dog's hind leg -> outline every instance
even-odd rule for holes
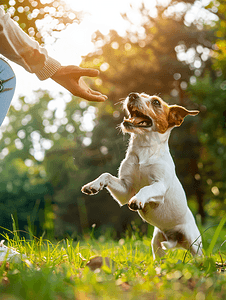
[[[185,249],[189,250],[193,256],[196,255],[202,255],[202,243],[201,236],[198,230],[198,228],[195,233],[193,232],[186,232],[185,234],[186,244],[185,248],[183,244],[182,245]]]
[[[161,257],[165,255],[165,252],[162,247],[162,243],[167,242],[167,241],[162,231],[155,227],[154,229],[153,236],[151,244],[152,244],[152,250],[153,258],[155,261],[156,257]]]
[[[202,242],[200,233],[194,221],[194,218],[192,218],[189,223],[183,224],[184,225],[179,225],[170,230],[165,231],[164,233],[169,241],[172,242],[176,242],[176,243],[175,247],[179,248],[183,248],[189,250],[193,256],[196,255],[202,255]]]

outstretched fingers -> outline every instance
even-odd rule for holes
[[[84,89],[80,87],[77,87],[77,88],[76,92],[78,96],[87,100],[90,101],[100,102],[104,102],[108,97],[105,95],[104,95],[99,92],[93,91],[93,90],[89,88],[90,89]]]
[[[98,76],[100,74],[99,70],[95,69],[87,68],[76,67],[78,68],[73,68],[72,71],[75,75],[77,75],[81,77],[81,76],[94,77]]]
[[[61,67],[51,78],[64,87],[69,91],[75,96],[78,96],[85,99],[89,101],[102,102],[104,102],[108,97],[104,95],[99,92],[92,90],[85,82],[82,77],[84,76],[93,77],[98,76],[99,74],[99,70],[88,68],[83,68],[76,66],[71,65],[69,66],[61,66]]]

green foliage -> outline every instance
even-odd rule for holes
[[[220,0],[218,1],[211,1],[208,7],[208,8],[216,13],[219,19],[217,23],[216,22],[215,31],[214,60],[214,69],[216,69],[222,73],[224,80],[226,77],[226,45],[225,41],[226,29],[226,20],[225,2],[224,0]]]
[[[200,129],[198,133],[201,144],[205,147],[200,160],[202,166],[201,175],[205,180],[209,186],[206,190],[206,197],[209,201],[206,207],[210,215],[215,216],[223,216],[225,211],[226,187],[226,141],[225,137],[226,129],[225,92],[226,86],[226,63],[225,65],[226,58],[225,43],[224,39],[225,35],[225,22],[226,14],[224,1],[212,1],[208,8],[217,12],[219,19],[214,28],[215,39],[214,52],[212,52],[212,67],[209,72],[205,72],[203,77],[197,79],[196,84],[190,85],[191,98],[197,103],[199,103],[202,114],[202,121]]]
[[[200,104],[201,106],[203,116],[200,134],[200,140],[202,144],[207,145],[209,150],[217,164],[217,167],[222,170],[222,172],[219,177],[223,175],[224,179],[226,175],[225,173],[226,167],[226,147],[225,130],[226,126],[225,119],[225,101],[224,97],[225,93],[223,84],[221,78],[214,81],[207,74],[203,79],[198,80],[197,84],[191,87],[191,95],[195,102]]]
[[[208,249],[207,250],[207,255],[211,254],[213,251],[215,245],[219,236],[226,221],[226,214],[225,214],[217,228],[210,244]]]
[[[121,96],[126,96],[130,91],[145,92],[151,94],[159,94],[163,95],[172,93],[174,100],[183,104],[184,91],[190,78],[195,73],[194,62],[197,60],[201,61],[199,53],[195,51],[196,47],[200,44],[199,37],[200,33],[194,25],[188,30],[184,24],[173,19],[163,17],[159,16],[157,21],[149,16],[143,27],[145,33],[140,37],[131,32],[125,37],[119,36],[115,31],[111,31],[107,37],[98,32],[96,34],[93,42],[97,44],[102,44],[101,51],[101,56],[98,52],[88,55],[82,64],[85,67],[93,67],[102,69],[104,73],[100,74],[101,83],[98,79],[96,82],[96,87],[109,94],[113,102],[117,102]],[[189,63],[185,61],[182,62],[178,60],[179,54],[186,53],[189,49],[193,49],[195,53],[194,57]],[[211,35],[207,30],[204,35],[203,43],[208,44]],[[141,15],[147,18],[146,13],[141,11]]]
[[[7,116],[5,125],[1,126],[1,139],[0,146],[2,150],[0,163],[1,181],[0,185],[1,195],[1,221],[0,226],[6,228],[10,228],[11,220],[11,213],[15,216],[21,229],[38,234],[42,234],[45,229],[45,222],[50,222],[49,216],[53,220],[50,210],[48,214],[44,213],[45,208],[49,209],[52,202],[52,196],[54,192],[54,181],[46,173],[47,171],[45,166],[42,162],[46,152],[52,145],[54,140],[56,142],[53,149],[57,149],[59,142],[59,134],[56,134],[57,128],[62,134],[61,142],[66,150],[74,145],[73,137],[69,131],[76,129],[69,123],[65,124],[65,118],[55,118],[56,109],[49,110],[47,105],[54,105],[54,101],[49,95],[44,92],[37,92],[36,97],[31,101],[25,97],[21,97],[15,106],[11,106],[10,110]],[[59,162],[55,161],[55,167],[58,162],[58,171],[63,160]],[[73,167],[73,162],[71,162],[69,170]],[[56,170],[53,170],[55,175],[57,174]],[[65,175],[64,180],[68,180]],[[64,102],[64,96],[61,101]],[[70,158],[72,161],[72,154]]]

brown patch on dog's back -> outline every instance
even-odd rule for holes
[[[164,231],[164,235],[166,236],[167,240],[172,241],[177,241],[178,243],[179,244],[185,248],[188,249],[190,246],[184,234],[185,233],[179,232],[181,231],[171,230],[166,230],[168,231]]]
[[[168,230],[164,232],[167,238],[167,240],[178,241],[180,243],[184,241],[185,239],[185,238],[184,234],[178,231],[170,230]]]

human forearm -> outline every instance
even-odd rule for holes
[[[60,67],[60,63],[48,56],[46,49],[40,46],[36,41],[32,39],[10,18],[9,14],[5,14],[4,10],[0,6],[0,53],[12,61],[22,66],[28,71],[37,75],[39,79],[43,80],[48,78],[52,76]]]

